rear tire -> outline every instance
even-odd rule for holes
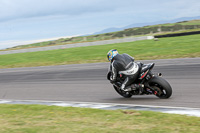
[[[169,83],[164,79],[160,77],[154,77],[148,82],[151,87],[155,89],[158,93],[157,92],[156,96],[162,99],[166,99],[170,97],[172,94],[172,89]]]
[[[131,98],[132,96],[133,95],[129,92],[126,92],[121,90],[115,86],[113,86],[117,93],[125,98]]]

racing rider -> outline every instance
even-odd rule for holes
[[[107,57],[110,62],[110,67],[109,72],[111,72],[110,78],[109,78],[111,83],[114,84],[116,83],[118,73],[119,75],[123,75],[125,77],[123,82],[120,88],[121,90],[125,91],[129,91],[139,89],[139,92],[142,93],[142,89],[143,85],[133,84],[134,82],[137,78],[139,74],[139,66],[138,64],[134,62],[134,58],[129,55],[124,53],[125,54],[119,54],[117,50],[116,49],[112,49],[107,53]]]

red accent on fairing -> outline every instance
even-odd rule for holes
[[[143,79],[145,75],[146,75],[148,71],[146,71],[141,77],[141,79]]]

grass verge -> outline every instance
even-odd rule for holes
[[[73,64],[86,63],[103,62],[107,62],[106,55],[109,49],[117,49],[121,53],[126,53],[134,56],[136,60],[161,59],[175,58],[194,57],[200,57],[200,34],[197,35],[183,36],[179,37],[161,38],[157,41],[151,40],[146,40],[133,42],[113,44],[96,46],[82,47],[73,48],[67,49],[63,49],[48,51],[37,52],[27,53],[12,54],[6,55],[0,55],[0,68],[24,67],[43,66],[54,65]]]
[[[120,132],[134,133],[132,132],[139,133],[170,133],[200,133],[200,118],[182,115],[168,114],[148,111],[118,110],[102,110],[85,108],[63,107],[52,106],[38,105],[12,105],[0,104],[0,132],[3,133],[40,133],[69,133],[73,132],[80,133],[94,133],[105,132],[122,133]]]

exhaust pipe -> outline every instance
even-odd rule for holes
[[[158,73],[158,76],[161,77],[162,77],[162,73]]]

